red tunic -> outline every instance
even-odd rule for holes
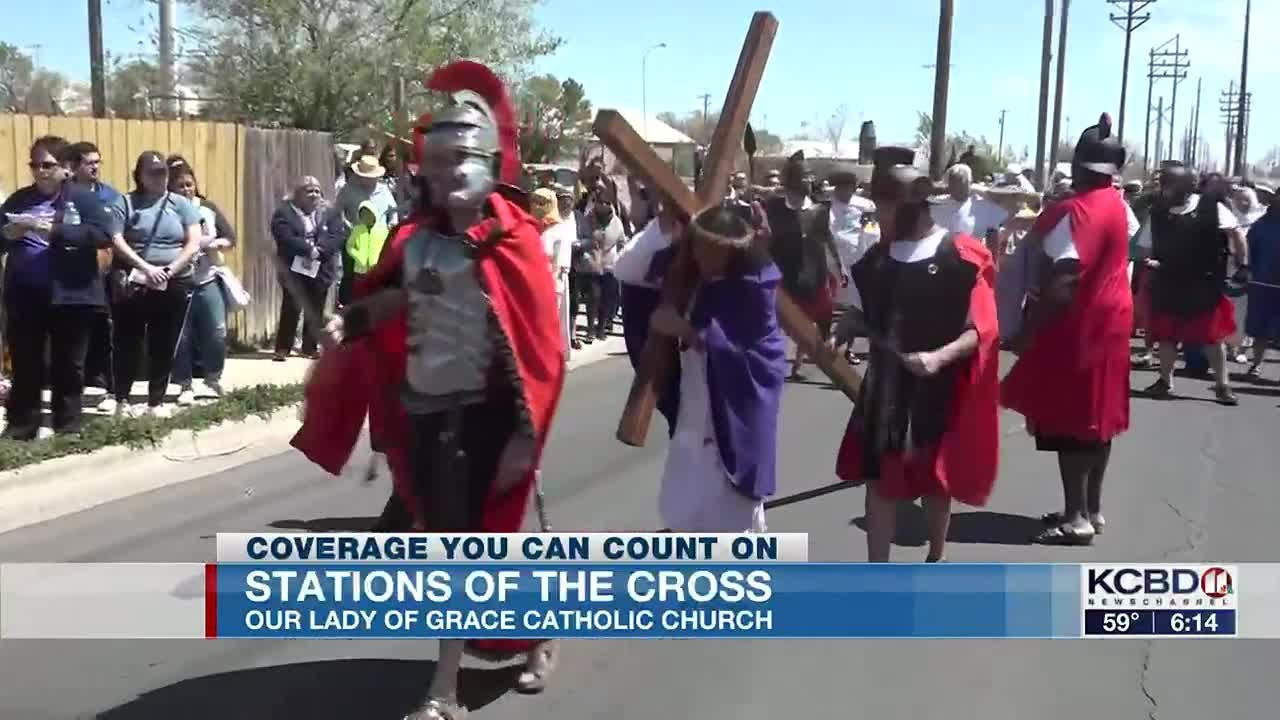
[[[957,376],[944,434],[935,446],[916,449],[908,454],[895,453],[882,456],[876,490],[882,497],[900,500],[939,496],[951,498],[972,506],[985,506],[993,489],[999,460],[998,360],[999,346],[995,292],[995,270],[992,256],[983,243],[967,235],[957,234],[952,239],[962,260],[977,267],[978,273],[970,295],[969,318],[979,337],[977,351],[963,362],[966,368]],[[838,454],[836,472],[842,480],[857,483],[864,482],[862,438],[855,416],[848,425]]]
[[[514,489],[489,496],[477,532],[520,532],[534,486],[536,472],[566,375],[564,349],[557,318],[555,285],[534,220],[518,207],[494,193],[489,199],[490,217],[467,231],[472,240],[483,245],[476,258],[476,266],[511,355],[522,415],[531,421],[536,435],[535,465]],[[343,470],[357,443],[367,414],[373,443],[385,453],[396,493],[414,514],[416,526],[422,522],[421,507],[414,485],[409,461],[407,419],[398,397],[404,380],[407,346],[406,316],[402,315],[378,328],[372,336],[355,341],[321,357],[307,382],[304,423],[291,444],[315,463],[336,476]],[[430,219],[415,216],[399,227],[374,269],[355,286],[355,297],[363,297],[399,278],[405,242]],[[485,640],[468,643],[474,651],[500,655],[526,652],[536,645],[535,640]]]
[[[1235,306],[1227,296],[1223,295],[1211,310],[1188,316],[1157,311],[1151,307],[1149,285],[1146,289],[1147,322],[1146,326],[1148,337],[1154,342],[1178,342],[1201,345],[1215,345],[1236,334],[1238,329],[1235,317]]]
[[[564,349],[557,323],[555,286],[535,223],[524,211],[495,194],[489,199],[490,217],[468,230],[473,241],[481,245],[475,263],[514,362],[514,379],[522,405],[521,414],[531,420],[537,440],[536,458],[540,459],[565,377]],[[339,474],[352,453],[367,413],[375,442],[387,455],[396,490],[408,507],[419,513],[420,504],[408,472],[406,417],[398,399],[405,372],[407,328],[405,314],[379,327],[371,337],[360,339],[324,356],[317,363],[307,385],[305,420],[292,445],[330,473]],[[518,486],[506,493],[489,498],[478,532],[519,532],[535,478],[532,469]],[[355,295],[361,298],[399,277],[405,242],[429,220],[417,217],[400,226],[378,263],[355,288]]]
[[[1069,438],[1086,442],[1106,442],[1129,428],[1130,339],[1134,307],[1127,274],[1128,252],[1127,215],[1123,199],[1110,186],[1079,193],[1047,208],[1031,231],[1036,237],[1045,238],[1065,216],[1070,218],[1072,237],[1080,262],[1080,279],[1071,307],[1038,331],[1002,383],[1002,405],[1023,415],[1038,435]]]

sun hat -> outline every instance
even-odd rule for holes
[[[360,156],[358,161],[352,164],[350,168],[355,175],[367,179],[377,179],[383,177],[387,170],[381,165],[377,157],[370,155]]]

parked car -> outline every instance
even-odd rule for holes
[[[552,164],[526,164],[523,168],[522,188],[528,192],[547,184],[554,184],[576,189],[578,180],[578,171],[567,166]]]

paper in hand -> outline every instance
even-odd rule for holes
[[[320,260],[299,256],[295,256],[291,266],[291,271],[309,278],[313,279],[317,277],[320,270]]]

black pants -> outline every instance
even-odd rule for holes
[[[34,437],[40,426],[42,411],[41,394],[47,380],[51,387],[51,406],[54,430],[62,432],[78,432],[82,425],[82,395],[84,387],[84,369],[90,334],[94,323],[102,314],[102,309],[89,306],[52,306],[48,304],[27,302],[18,307],[6,307],[7,322],[6,339],[10,344],[13,372],[12,384],[6,407],[10,435],[20,438]],[[46,363],[46,343],[50,352]]]
[[[115,335],[114,340],[114,389],[118,402],[128,403],[145,344],[146,373],[148,384],[147,404],[154,407],[162,404],[166,395],[178,343],[186,318],[193,289],[190,282],[171,281],[167,290],[142,289],[127,298],[118,298],[112,309]]]
[[[275,347],[276,354],[286,355],[292,351],[298,330],[299,319],[303,317],[302,308],[288,291],[283,289]],[[306,277],[297,273],[291,273],[291,280],[305,293],[307,302],[318,311],[323,310],[329,286],[328,279]],[[302,352],[308,355],[315,353],[317,348],[317,337],[323,328],[314,328],[310,320],[305,318],[303,327]]]
[[[111,393],[113,378],[113,332],[110,312],[103,312],[96,315],[92,320],[85,364],[85,381],[88,386],[104,388]]]
[[[479,530],[485,504],[496,474],[501,453],[516,429],[517,421],[514,391],[505,389],[495,393],[484,403],[469,405],[457,410],[410,416],[412,445],[410,458],[414,479],[429,532],[462,532]]]
[[[341,278],[339,282],[336,301],[339,307],[345,307],[351,303],[353,291],[354,283],[356,279],[354,258],[348,253],[344,251],[341,254],[343,268]]]
[[[608,333],[612,331],[615,319],[618,315],[620,307],[620,284],[611,271],[599,276],[600,290],[600,297],[597,329],[601,332]]]
[[[597,274],[590,274],[582,272],[571,272],[570,277],[570,294],[571,298],[570,317],[570,327],[576,332],[576,319],[581,305],[586,317],[588,336],[593,337],[597,334],[601,326],[602,308],[602,276]]]

